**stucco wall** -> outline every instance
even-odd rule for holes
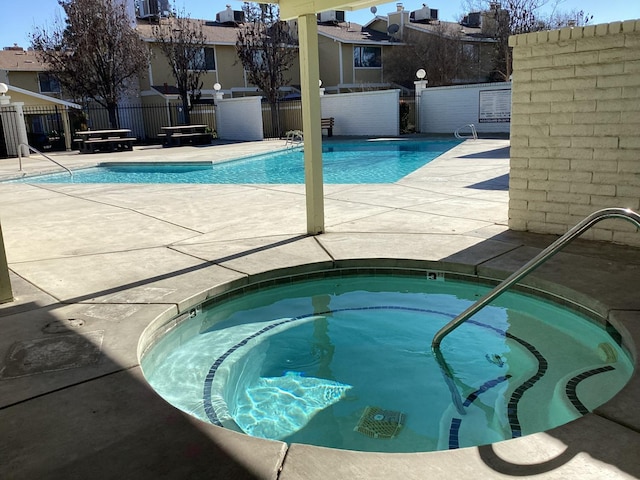
[[[38,71],[14,71],[12,72],[8,72],[7,77],[7,83],[17,87],[37,93],[41,93],[38,78]]]
[[[376,91],[328,95],[321,96],[321,105],[322,117],[334,117],[335,122],[333,131],[334,135],[361,136],[399,136],[399,90],[383,90]]]
[[[590,213],[605,207],[627,207],[637,211],[640,206],[640,19],[621,22],[515,36],[510,39],[514,65],[512,101],[509,228],[542,233],[562,234]],[[640,246],[640,236],[632,225],[618,220],[606,220],[583,237]]]
[[[321,66],[321,79],[325,85],[336,85],[340,83],[340,49],[342,48],[342,44],[322,35],[318,35],[318,44],[319,62]]]
[[[261,106],[261,96],[240,98],[217,100],[216,115],[217,134],[220,139],[252,141],[263,140],[263,128]]]

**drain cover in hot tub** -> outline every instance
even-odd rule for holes
[[[405,414],[397,411],[387,410],[373,406],[367,406],[354,429],[354,430],[373,438],[392,438],[398,434],[404,424]]]

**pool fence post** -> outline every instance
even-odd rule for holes
[[[421,110],[421,103],[422,93],[427,87],[429,81],[425,79],[426,73],[424,69],[420,69],[416,72],[416,76],[420,79],[418,81],[414,81],[415,89],[415,100],[414,104],[415,116],[415,133],[421,133],[421,128],[420,124],[421,120]]]

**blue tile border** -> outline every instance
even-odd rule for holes
[[[508,380],[512,375],[505,375],[486,382],[475,391],[467,396],[463,404],[466,407],[470,406],[481,394],[494,387]],[[449,449],[455,449],[459,448],[459,432],[462,422],[462,418],[452,417],[449,434]]]
[[[265,327],[234,345],[218,358],[211,366],[205,378],[203,388],[203,402],[204,410],[210,422],[215,425],[223,426],[216,413],[211,400],[213,381],[218,369],[229,356],[252,340],[278,326],[315,316],[329,315],[346,311],[383,310],[399,310],[441,315],[450,318],[455,318],[456,314],[433,310],[391,305],[383,306],[359,307],[330,310],[307,314],[275,322]],[[518,417],[518,403],[524,392],[530,388],[543,376],[547,369],[547,361],[531,344],[499,328],[471,319],[466,322],[491,330],[524,346],[538,360],[538,369],[535,375],[530,378],[516,389],[509,400],[507,411],[513,438],[521,436],[521,429]],[[489,381],[468,396],[464,406],[469,406],[477,397],[482,392],[497,385],[503,381],[508,380],[510,375]],[[456,435],[454,443],[458,442]],[[452,437],[450,432],[450,445]]]
[[[214,361],[205,378],[203,388],[203,402],[204,410],[210,422],[215,425],[222,426],[211,401],[212,389],[212,384],[218,369],[227,358],[236,351],[247,344],[250,340],[254,339],[278,326],[313,317],[333,314],[346,311],[387,310],[400,310],[441,315],[451,319],[455,318],[455,314],[433,310],[389,305],[391,306],[376,306],[345,308],[311,313],[275,322],[265,327],[234,345]]]
[[[580,414],[584,415],[590,412],[578,397],[576,390],[579,383],[588,378],[595,375],[615,370],[615,366],[607,365],[606,366],[595,368],[584,372],[571,378],[567,383],[565,387],[565,393],[572,404]]]
[[[300,280],[357,275],[376,275],[423,276],[425,271],[421,268],[401,267],[354,267],[335,270],[324,270],[283,277],[278,277],[247,285],[224,293],[203,303],[203,305],[222,301],[267,287],[288,284]],[[218,369],[228,357],[253,339],[279,326],[314,316],[327,315],[349,310],[402,310],[441,315],[451,318],[455,318],[454,314],[426,309],[390,305],[386,306],[360,307],[316,312],[275,322],[239,342],[230,348],[212,364],[205,378],[203,388],[203,401],[205,414],[212,424],[221,426],[211,401],[212,384]],[[547,360],[533,345],[497,327],[470,319],[466,322],[492,330],[498,334],[517,342],[532,354],[538,365],[537,372],[516,388],[509,399],[507,407],[507,412],[512,438],[523,436],[518,414],[519,402],[528,389],[534,386],[545,374],[548,368]],[[512,377],[508,375],[487,382],[477,390],[467,396],[463,406],[469,406],[485,391]],[[484,278],[457,272],[444,272],[449,279],[492,285],[493,281]],[[463,419],[459,419],[451,424],[456,433],[450,432],[449,443],[451,448],[456,448],[459,443],[457,435]],[[582,414],[585,409],[579,400],[573,390],[572,403]],[[556,303],[553,299],[542,295],[541,298]],[[515,290],[527,294],[528,290],[519,288]],[[618,332],[610,332],[611,328],[605,328],[610,334]],[[562,305],[575,311],[571,306]]]

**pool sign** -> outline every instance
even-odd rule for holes
[[[510,122],[511,106],[511,89],[500,89],[498,90],[485,90],[479,92],[479,123],[487,123]]]

